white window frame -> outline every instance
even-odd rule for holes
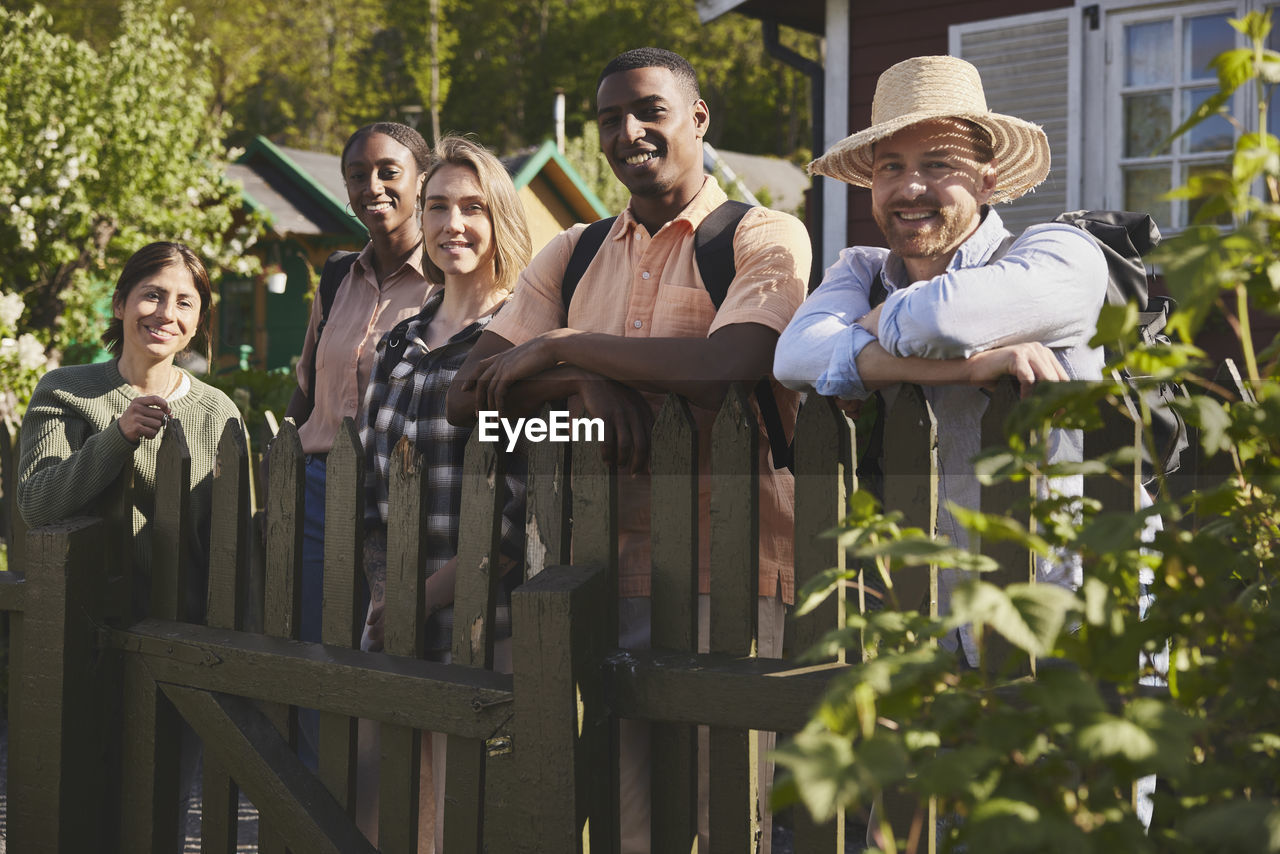
[[[1111,209],[1124,207],[1124,121],[1123,112],[1124,26],[1136,23],[1222,13],[1238,18],[1251,11],[1278,7],[1276,0],[1125,0],[1112,0],[1095,4],[1076,0],[1078,8],[1097,5],[1101,25],[1095,30],[1084,27],[1081,50],[1084,92],[1092,94],[1085,101],[1082,116],[1085,161],[1082,168],[1083,196],[1086,206]],[[1254,88],[1246,86],[1236,92],[1231,107],[1232,114],[1252,120],[1256,108]],[[1175,199],[1172,203],[1175,221],[1186,203]],[[1178,231],[1174,224],[1161,222],[1160,226],[1167,235]],[[1236,46],[1244,46],[1244,37],[1237,34]],[[1181,104],[1174,103],[1175,115],[1181,116]],[[1175,81],[1175,87],[1183,87],[1182,81]],[[1185,162],[1195,162],[1193,155]]]

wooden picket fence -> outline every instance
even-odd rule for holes
[[[842,660],[812,666],[754,657],[757,573],[757,471],[758,432],[747,397],[735,387],[719,413],[712,438],[710,654],[697,654],[697,439],[688,407],[673,396],[655,423],[652,446],[652,651],[616,650],[617,480],[594,445],[531,445],[528,463],[526,580],[513,596],[513,676],[492,672],[494,600],[502,454],[473,439],[466,456],[452,665],[421,661],[423,480],[412,453],[396,454],[391,482],[385,652],[358,651],[362,615],[356,609],[363,531],[363,456],[354,426],[345,422],[328,457],[323,644],[298,642],[304,457],[292,424],[283,426],[273,446],[263,579],[253,583],[248,451],[239,429],[224,433],[215,470],[207,619],[199,626],[182,614],[189,460],[179,424],[166,430],[159,453],[151,608],[147,619],[131,619],[126,485],[104,499],[99,514],[12,535],[11,572],[0,575],[0,608],[11,618],[8,843],[17,852],[173,852],[177,841],[179,759],[184,720],[204,744],[202,850],[235,851],[238,791],[258,807],[260,852],[373,852],[354,824],[357,718],[381,722],[380,851],[416,852],[420,731],[449,734],[444,850],[456,852],[566,852],[617,849],[614,734],[618,717],[653,721],[653,851],[689,851],[696,835],[696,725],[711,727],[711,852],[756,851],[758,832],[750,730],[793,732],[804,726]],[[830,536],[856,486],[854,426],[829,400],[813,397],[802,408],[796,430],[796,585],[846,559]],[[907,388],[887,415],[885,504],[930,531],[937,513],[937,442],[933,416],[919,391]],[[841,622],[846,602],[835,599],[785,627],[788,655],[804,651]],[[845,852],[843,822],[814,826],[799,809],[793,816],[795,852]],[[320,710],[319,770],[310,772],[296,755],[298,706]],[[1030,560],[1003,543],[983,547],[1003,563],[1003,581],[1027,580]],[[1033,488],[1025,482],[985,489],[983,507],[1006,513]],[[1007,382],[994,395],[981,431],[996,437],[1017,396]],[[936,574],[926,567],[895,582],[936,611]],[[1133,424],[1120,418],[1090,444],[1134,441]],[[1133,489],[1122,484],[1106,498],[1114,506],[1132,506]]]

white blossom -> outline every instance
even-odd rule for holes
[[[13,293],[5,293],[0,296],[0,327],[11,329],[15,328],[25,309],[22,297]]]
[[[45,347],[39,340],[29,333],[22,333],[17,342],[18,360],[21,367],[27,370],[34,370],[43,366],[46,362]]]

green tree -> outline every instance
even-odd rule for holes
[[[113,279],[123,260],[141,245],[160,238],[187,242],[213,266],[249,273],[255,263],[246,254],[259,222],[243,213],[239,188],[224,179],[226,118],[210,113],[211,89],[207,44],[192,42],[188,16],[164,13],[155,0],[132,0],[122,5],[118,34],[101,50],[56,32],[48,13],[38,8],[26,14],[0,10],[0,210],[0,290],[20,295],[26,307],[16,331],[31,332],[56,351],[90,327],[100,332],[101,318],[63,316],[67,302],[85,309],[94,301],[80,295]]]

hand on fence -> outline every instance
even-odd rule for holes
[[[602,418],[605,426],[605,440],[601,458],[633,474],[647,472],[653,413],[648,401],[634,389],[603,377],[596,376],[579,383],[579,392],[567,400],[573,417],[588,416]]]
[[[147,395],[134,398],[117,420],[117,425],[124,437],[136,445],[142,438],[154,438],[168,421],[171,412],[165,398],[155,395]]]
[[[557,329],[534,338],[524,343],[485,359],[481,364],[481,370],[475,381],[477,401],[484,401],[489,409],[504,411],[508,392],[513,384],[556,367],[558,359],[554,351],[554,340],[569,334],[577,334],[575,330]]]
[[[375,603],[371,602],[367,612],[366,623],[361,642],[361,650],[376,652],[382,651],[384,642],[384,633],[383,618],[385,606],[385,600]]]
[[[1000,347],[971,356],[967,361],[971,382],[988,387],[1005,375],[1011,375],[1018,380],[1023,398],[1027,396],[1037,381],[1066,381],[1070,379],[1052,351],[1038,342],[1029,342]]]

